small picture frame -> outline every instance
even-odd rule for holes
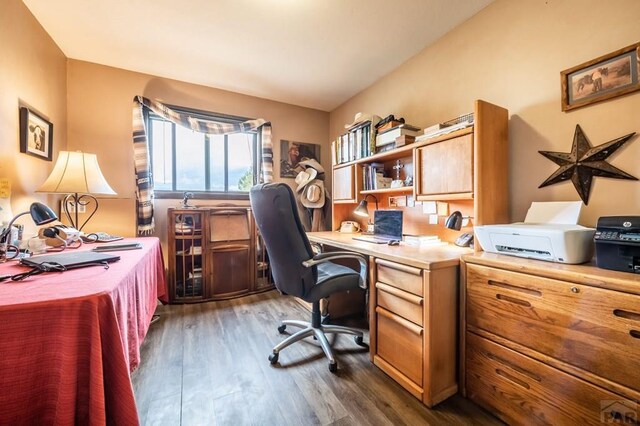
[[[35,156],[44,159],[48,161],[52,161],[53,136],[53,124],[41,116],[25,107],[20,107],[20,152]]]
[[[640,90],[640,42],[568,69],[561,72],[562,108],[563,112]]]

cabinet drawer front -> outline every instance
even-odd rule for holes
[[[509,424],[571,425],[613,423],[614,415],[617,410],[619,416],[625,412],[629,418],[636,418],[636,404],[617,395],[560,371],[554,368],[471,333],[466,333],[466,375],[467,397],[489,408]]]
[[[423,298],[380,282],[376,282],[377,300],[377,304],[385,309],[406,319],[420,326],[423,326]]]
[[[473,193],[473,143],[472,134],[462,136],[417,148],[416,156],[419,162],[419,195],[427,195],[465,193]]]
[[[354,183],[355,175],[355,166],[351,165],[351,166],[342,167],[334,169],[333,174],[333,194],[334,200],[356,200]]]
[[[210,218],[210,242],[216,242],[223,241],[246,240],[250,239],[250,229],[248,213],[246,209],[227,209],[227,210],[212,211]]]
[[[640,296],[629,294],[475,265],[467,265],[467,323],[485,330],[635,390],[640,390],[640,332]]]
[[[376,259],[377,269],[377,279],[381,282],[419,296],[423,296],[423,289],[422,270],[420,269],[380,259]]]
[[[422,355],[423,353],[423,343],[422,328],[382,308],[376,307],[377,335],[377,347],[376,354],[403,374],[420,387],[422,387],[423,373]]]

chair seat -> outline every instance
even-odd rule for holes
[[[359,273],[350,268],[330,262],[328,262],[317,265],[318,278],[316,284],[304,295],[303,299],[308,302],[314,302],[326,297],[333,293],[358,289],[359,288]]]

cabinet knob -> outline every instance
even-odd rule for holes
[[[580,289],[574,286],[574,287],[571,288],[571,291],[574,293],[579,293],[580,291]]]

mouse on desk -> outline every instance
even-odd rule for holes
[[[387,244],[391,246],[398,246],[400,243],[400,241],[398,240],[389,240]]]

